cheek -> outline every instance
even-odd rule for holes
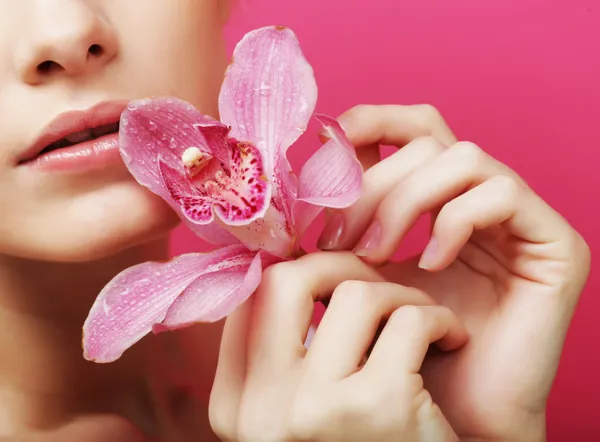
[[[203,111],[213,115],[217,114],[217,99],[228,59],[222,34],[222,18],[218,9],[219,0],[155,0],[150,2],[150,7],[145,9],[143,14],[132,10],[132,15],[128,16],[123,13],[119,15],[119,20],[128,19],[115,25],[120,29],[121,59],[115,69],[119,71],[118,75],[136,91],[135,95],[173,95],[190,102]]]
[[[163,200],[133,182],[114,184],[107,188],[94,192],[74,194],[69,198],[56,196],[52,198],[34,197],[20,203],[17,199],[5,200],[8,215],[0,220],[0,253],[24,258],[60,262],[82,262],[107,257],[133,246],[138,245],[167,234],[179,224],[179,219]]]

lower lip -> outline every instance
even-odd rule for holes
[[[42,170],[52,172],[81,172],[106,168],[111,165],[122,163],[118,147],[118,133],[113,133],[98,138],[73,145],[42,154],[27,164]]]

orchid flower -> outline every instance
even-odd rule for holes
[[[139,183],[164,199],[196,235],[220,247],[213,252],[185,254],[163,263],[153,262],[142,263],[121,272],[104,288],[95,301],[83,328],[84,357],[97,362],[111,362],[151,331],[155,333],[222,319],[244,302],[259,286],[263,269],[279,261],[293,259],[299,249],[299,240],[306,229],[324,207],[341,208],[349,206],[359,198],[362,184],[362,169],[353,147],[337,121],[324,115],[316,115],[329,139],[303,166],[298,176],[293,174],[285,152],[306,129],[316,106],[317,88],[312,68],[305,58],[293,30],[281,27],[264,27],[250,32],[237,44],[219,96],[220,121],[203,114],[188,103],[173,97],[144,99],[131,102],[121,116],[119,143],[121,154],[127,168]]]

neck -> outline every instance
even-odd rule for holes
[[[22,259],[0,257],[0,408],[0,435],[16,431],[25,426],[43,428],[57,425],[82,413],[114,413],[126,416],[154,432],[152,421],[160,420],[160,403],[156,397],[165,396],[165,384],[174,379],[185,385],[181,375],[168,367],[178,367],[181,356],[176,350],[182,345],[174,334],[166,334],[145,339],[125,353],[121,359],[111,364],[96,364],[84,360],[81,346],[82,326],[94,299],[107,282],[124,269],[144,261],[165,259],[168,255],[168,241],[162,239],[95,262],[72,264],[38,262]],[[209,361],[215,360],[218,342],[218,338],[208,357]],[[184,338],[190,335],[190,330],[180,333]],[[208,331],[213,335],[219,331],[214,327]],[[196,352],[206,350],[196,346]]]

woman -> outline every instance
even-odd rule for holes
[[[154,0],[140,10],[138,3],[113,0],[6,0],[0,20],[0,201],[4,213],[0,222],[0,269],[1,435],[10,440],[158,440],[162,441],[213,440],[385,440],[545,440],[545,406],[572,314],[589,270],[589,250],[580,236],[512,171],[469,143],[459,143],[436,111],[428,106],[358,106],[339,117],[366,168],[364,194],[357,204],[332,216],[319,244],[324,251],[269,268],[255,297],[228,318],[221,341],[222,324],[200,326],[147,339],[110,366],[84,362],[80,346],[81,326],[96,295],[115,274],[136,263],[167,258],[167,234],[178,222],[170,208],[132,179],[116,153],[115,123],[124,103],[137,97],[171,95],[185,99],[207,114],[217,114],[217,96],[227,60],[221,33],[230,5],[224,0]],[[437,215],[431,241],[420,260],[385,264],[418,215],[432,211]],[[303,346],[315,301],[333,292],[329,308],[306,353]],[[384,161],[378,162],[377,143],[397,145],[401,150]],[[364,357],[382,319],[388,320],[365,364]],[[96,121],[93,132],[79,132],[74,121]],[[425,352],[432,341],[444,352]],[[53,145],[59,131],[66,136]],[[509,362],[519,359],[519,369]]]

